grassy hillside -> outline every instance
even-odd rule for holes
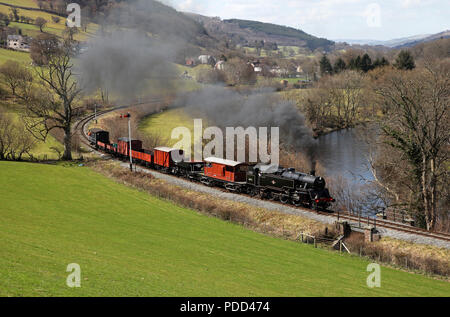
[[[44,27],[44,32],[51,33],[62,37],[63,32],[65,28],[65,19],[59,16],[60,22],[56,23],[51,19],[56,15],[41,11],[21,9],[19,9],[19,15],[29,17],[35,20],[36,18],[41,17],[47,20],[47,24],[45,28]],[[39,27],[33,24],[20,23],[16,22],[11,22],[9,27],[13,28],[22,29],[22,34],[28,36],[35,37],[40,34]],[[80,30],[80,32],[74,36],[75,39],[81,41],[86,40],[90,36],[95,33],[98,28],[97,24],[90,23],[87,28],[87,32]],[[26,7],[35,8],[38,6],[32,1],[26,0],[18,1],[0,1],[6,3]],[[0,12],[9,15],[11,7],[4,5],[0,4]]]
[[[25,7],[34,8],[38,8],[37,1],[31,0],[1,0],[0,2],[1,2],[18,6]]]
[[[29,53],[10,50],[4,49],[0,49],[0,65],[4,64],[7,60],[12,60],[16,61],[20,63],[25,63],[29,65],[31,62],[31,58]]]
[[[240,28],[244,29],[248,29],[260,33],[264,33],[269,36],[276,37],[285,37],[292,38],[298,40],[305,41],[309,49],[313,50],[319,47],[323,47],[325,48],[330,46],[334,43],[326,39],[320,38],[315,37],[300,30],[290,27],[283,26],[274,24],[255,21],[235,19],[230,19],[222,21],[226,23],[238,24]]]
[[[86,168],[75,166],[55,166],[0,162],[0,246],[0,296],[94,296],[285,296],[351,296],[425,296],[429,295],[449,296],[450,284],[387,268],[382,268],[382,288],[370,290],[366,285],[368,262],[300,244],[272,238],[249,231],[241,227],[196,213],[115,183]],[[69,263],[78,263],[81,267],[81,289],[71,289],[66,286],[66,268]]]

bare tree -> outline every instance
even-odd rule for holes
[[[39,80],[39,86],[28,83],[26,83],[20,88],[20,93],[16,94],[22,101],[25,107],[25,115],[24,119],[27,127],[37,139],[44,140],[53,129],[61,129],[64,133],[64,153],[61,159],[68,160],[72,160],[72,138],[71,127],[73,120],[79,113],[81,106],[78,101],[81,94],[81,90],[78,86],[74,76],[73,69],[72,56],[74,49],[74,43],[69,40],[65,40],[59,48],[46,56],[48,62],[47,66],[36,68],[36,75]]]
[[[449,124],[450,70],[450,62],[447,60],[424,68],[408,72],[402,71],[389,74],[386,79],[376,90],[381,97],[383,102],[389,105],[389,112],[383,125],[382,130],[388,145],[404,156],[404,165],[409,165],[411,179],[420,189],[420,193],[415,193],[418,197],[428,230],[433,230],[436,224],[438,203],[443,187],[447,186],[448,174],[447,169],[450,132],[448,128]]]
[[[17,94],[16,93],[16,89],[25,81],[32,81],[32,77],[31,73],[17,62],[16,61],[8,60],[0,68],[0,73],[3,78],[5,83],[8,84],[11,89],[13,95]]]
[[[24,125],[21,121],[15,122],[11,114],[7,113],[0,109],[0,160],[8,159],[11,160],[22,160],[24,154],[28,154],[31,156],[30,152],[35,145],[36,144],[34,139],[26,129]]]
[[[36,18],[35,23],[40,29],[40,32],[43,32],[43,28],[47,25],[47,20],[41,17],[37,17],[39,18]]]

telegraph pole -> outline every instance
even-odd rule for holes
[[[130,166],[130,170],[133,171],[132,151],[132,147],[131,132],[131,116],[129,112],[127,115],[128,119],[128,123],[129,137],[129,148]]]
[[[133,171],[132,151],[132,147],[131,130],[131,117],[130,113],[127,113],[127,115],[123,116],[124,118],[128,118],[129,142],[129,148],[130,166],[130,170]],[[122,114],[121,117],[122,118]]]

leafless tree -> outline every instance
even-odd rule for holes
[[[58,48],[45,56],[48,63],[45,67],[40,67],[36,68],[36,76],[39,81],[38,85],[26,83],[21,87],[20,91],[17,95],[22,101],[25,107],[25,114],[24,119],[27,127],[37,139],[45,140],[48,135],[52,130],[57,129],[64,131],[64,153],[61,159],[68,160],[72,160],[72,148],[71,143],[72,135],[71,126],[74,119],[79,113],[82,105],[78,102],[81,94],[81,90],[78,86],[74,77],[73,68],[72,56],[74,49],[73,42],[69,40],[65,40]]]
[[[32,75],[27,69],[23,67],[16,61],[9,60],[3,64],[0,68],[0,73],[3,78],[5,83],[8,84],[11,89],[13,95],[17,94],[16,93],[16,89],[25,81],[32,82]]]
[[[15,122],[11,114],[7,113],[0,109],[0,159],[2,160],[6,159],[13,160],[22,160],[24,154],[28,154],[31,156],[30,152],[35,145],[36,144],[34,139],[26,129],[23,123],[20,121]]]
[[[41,17],[37,17],[39,18],[36,18],[35,23],[40,29],[41,34],[43,32],[43,28],[47,25],[47,20]]]
[[[376,92],[382,97],[381,101],[390,107],[382,128],[383,135],[386,139],[386,144],[401,155],[403,162],[397,168],[410,170],[410,180],[421,190],[412,193],[420,202],[419,210],[422,210],[428,231],[434,229],[438,215],[438,204],[443,188],[447,186],[448,176],[448,154],[450,133],[449,126],[450,69],[450,61],[446,60],[439,63],[429,64],[424,68],[408,72],[401,71],[389,73],[383,82],[376,88]]]

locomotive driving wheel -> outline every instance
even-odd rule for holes
[[[287,195],[281,195],[280,197],[280,201],[285,204],[289,203],[289,196]]]
[[[278,194],[277,196],[274,192],[270,192],[269,194],[269,198],[271,201],[275,201],[278,200]]]
[[[247,194],[252,197],[255,197],[258,193],[256,188],[249,187],[248,189],[247,187]]]

